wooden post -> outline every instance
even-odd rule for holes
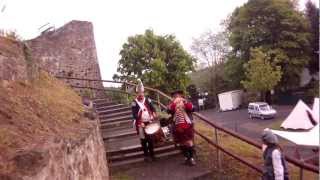
[[[157,94],[157,101],[159,109],[161,110],[160,101],[160,97],[158,91]]]
[[[125,92],[127,92],[126,95],[126,103],[129,104],[129,99],[128,88],[126,83],[124,83],[125,85]]]
[[[217,159],[219,171],[220,171],[221,165],[220,152],[218,148],[217,149],[216,154],[217,158],[216,156]],[[215,127],[215,141],[217,145],[219,144],[218,141],[218,131]]]
[[[303,180],[303,169],[304,168],[300,167],[300,178],[298,179]]]
[[[236,117],[235,120],[235,132],[238,132],[238,121]]]

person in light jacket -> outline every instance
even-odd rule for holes
[[[268,129],[265,129],[262,134],[262,138],[263,144],[262,148],[263,152],[264,166],[262,180],[289,180],[289,177],[287,165],[281,148],[278,143],[278,139],[276,135]]]

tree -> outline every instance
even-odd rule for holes
[[[251,91],[256,92],[260,92],[262,100],[265,101],[265,95],[266,92],[271,90],[280,82],[282,74],[280,66],[276,66],[271,63],[271,58],[270,54],[266,53],[263,52],[261,48],[254,48],[256,49],[251,49],[251,58],[247,64],[245,64],[245,68],[246,72],[245,71],[246,80],[241,81],[241,82],[245,88]]]
[[[306,6],[305,13],[306,17],[308,20],[310,24],[310,31],[309,31],[311,35],[309,40],[310,42],[311,47],[310,54],[311,59],[309,65],[309,69],[311,72],[312,73],[319,72],[319,8],[316,7],[314,3],[313,4],[310,0],[306,3],[305,8]]]
[[[230,48],[226,34],[223,32],[214,33],[210,31],[201,34],[199,38],[194,38],[191,46],[191,50],[200,62],[206,62],[207,65],[206,68],[198,70],[202,75],[198,82],[192,82],[199,85],[202,90],[208,91],[211,96],[213,96],[214,103],[217,103],[217,95],[221,90],[224,85],[223,76],[223,65],[226,54],[230,51]]]
[[[226,54],[230,51],[230,48],[226,34],[224,32],[214,33],[210,31],[201,34],[198,38],[194,38],[191,47],[191,49],[194,54],[200,61],[201,62],[206,62],[208,67],[212,67],[216,64],[220,63],[224,58]]]
[[[242,81],[245,77],[244,69],[243,67],[245,63],[245,61],[237,58],[236,56],[231,53],[227,56],[226,60],[227,59],[224,65],[224,72],[223,76],[226,81],[228,89],[231,90],[238,89],[242,88],[241,79]]]
[[[310,58],[308,53],[310,49],[310,45],[308,40],[310,36],[309,29],[309,25],[302,13],[298,11],[293,2],[289,0],[250,0],[241,7],[236,9],[230,17],[230,22],[228,27],[230,34],[229,40],[235,58],[247,62],[250,60],[250,49],[252,48],[261,47],[264,52],[270,52],[270,62],[275,63],[281,67],[283,74],[278,88],[285,90],[296,88],[299,84],[300,78],[300,74],[302,70],[308,63]]]
[[[128,38],[127,42],[123,44],[122,49],[120,52],[121,58],[119,61],[117,70],[119,74],[114,75],[114,79],[128,81],[134,81],[139,78],[147,85],[161,90],[165,92],[169,92],[176,89],[180,89],[185,90],[190,80],[186,72],[192,71],[194,68],[195,59],[187,53],[173,35],[167,35],[163,36],[155,35],[152,30],[146,30],[144,34],[136,35]]]

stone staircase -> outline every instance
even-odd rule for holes
[[[143,152],[141,148],[140,141],[135,129],[133,126],[133,119],[130,106],[113,102],[106,99],[98,99],[94,101],[94,106],[98,114],[100,120],[102,137],[104,141],[106,149],[107,156],[110,167],[117,167],[139,162],[143,161]],[[179,154],[179,150],[177,149],[172,141],[168,141],[155,146],[155,156],[159,158]]]

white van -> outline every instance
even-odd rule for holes
[[[277,113],[275,109],[274,109],[265,102],[252,102],[254,103],[249,103],[248,108],[248,112],[249,116],[251,119],[255,117],[257,117],[261,119],[272,118],[274,118],[276,114]]]

